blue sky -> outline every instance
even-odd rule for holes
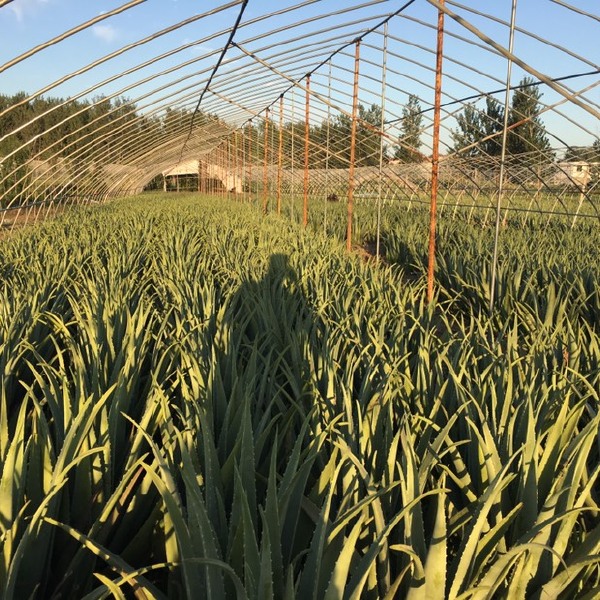
[[[114,16],[0,73],[0,93],[10,94],[22,90],[32,93],[57,79],[158,30],[191,17],[198,12],[224,5],[225,1],[173,0],[149,0],[121,14]],[[600,21],[577,14],[550,0],[519,0],[516,25],[585,58],[587,62],[519,32],[515,40],[515,53],[533,67],[553,78],[592,70],[600,61]],[[0,64],[5,62],[81,23],[125,4],[126,0],[15,0],[0,9]],[[392,20],[389,33],[397,40],[390,47],[388,82],[391,86],[387,101],[390,118],[398,115],[409,93],[417,93],[426,105],[432,101],[434,31],[421,23],[435,23],[435,9],[424,0],[418,0],[406,10],[405,18]],[[447,19],[446,54],[444,89],[445,101],[501,87],[506,73],[506,60],[452,35],[462,36],[471,41],[478,41],[461,26]],[[239,6],[233,7],[194,22],[77,77],[49,92],[53,96],[71,96],[162,53],[226,29],[234,22]],[[133,85],[124,95],[136,99],[164,84],[176,100],[184,95],[173,92],[185,84],[171,84],[176,79],[189,75],[188,85],[203,81],[201,72],[210,69],[226,36],[220,35],[185,50],[137,73],[102,87],[102,93],[110,94]],[[566,116],[553,112],[543,115],[548,129],[570,144],[586,144],[600,134],[599,120],[575,106],[561,107]],[[283,25],[359,4],[359,1],[322,0],[292,13],[243,27],[236,39],[245,40]],[[378,101],[382,36],[375,34],[365,40],[361,70],[361,100],[366,104]],[[355,16],[343,14],[315,24],[311,23],[249,44],[251,50],[306,32],[307,43],[316,41],[315,30],[323,29],[321,39],[334,34],[334,23],[355,20]],[[490,19],[449,4],[498,43],[507,45],[506,29]],[[510,18],[511,1],[463,0],[463,5],[487,12],[505,21]],[[399,8],[404,2],[388,0],[375,3],[356,14],[364,17],[364,26],[376,20],[377,16]],[[250,0],[244,22],[293,3],[262,0]],[[337,57],[334,69],[340,79],[339,101],[343,102],[350,80],[343,67],[351,67],[352,61],[349,55]],[[287,84],[283,80],[258,94],[256,109],[272,94],[273,100]],[[575,92],[599,80],[599,76],[575,79],[568,84]],[[178,70],[177,74],[154,77],[156,72],[194,60],[198,62]],[[569,0],[570,4],[600,13],[597,3],[584,0]],[[557,103],[561,96],[545,87],[543,101]],[[587,96],[591,102],[600,105],[600,87],[595,87]],[[526,73],[515,65],[512,79],[515,84]],[[348,32],[362,28],[360,23],[347,28]],[[134,83],[150,76],[152,81],[142,84]],[[325,73],[322,69],[321,89],[325,86]]]

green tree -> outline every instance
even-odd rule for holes
[[[486,100],[486,107],[485,111],[481,116],[481,127],[483,135],[482,146],[483,153],[489,156],[500,156],[502,149],[502,132],[504,124],[504,109],[501,103],[492,97],[487,95]]]
[[[480,155],[482,150],[479,144],[485,136],[479,111],[474,104],[466,104],[461,114],[456,117],[458,128],[450,132],[454,143],[453,149],[455,152],[462,151],[462,156],[472,157],[476,157]]]
[[[350,146],[352,123],[352,117],[341,113],[336,115],[330,124],[330,140],[329,145],[330,151],[329,166],[333,168],[348,168],[350,161]]]
[[[192,118],[192,112],[184,108],[175,108],[167,107],[163,120],[163,131],[165,136],[171,137],[184,136],[189,129]]]
[[[520,82],[518,87],[514,92],[512,99],[508,122],[510,127],[508,138],[508,149],[511,154],[523,154],[537,151],[549,154],[550,145],[545,127],[539,115],[541,109],[540,102],[542,94],[532,78],[524,77]]]
[[[501,154],[502,142],[502,131],[504,123],[504,110],[501,104],[491,96],[486,96],[485,110],[478,109],[475,104],[466,104],[462,113],[458,115],[457,120],[458,129],[452,131],[452,136],[454,143],[454,151],[464,150],[463,155],[471,157],[497,156]]]
[[[406,105],[402,108],[401,131],[398,139],[398,143],[395,147],[394,157],[404,162],[421,162],[423,157],[420,152],[421,142],[421,135],[423,118],[421,105],[417,96],[413,94],[410,94]]]
[[[380,152],[380,135],[382,115],[381,105],[373,104],[367,109],[361,104],[358,105],[358,113],[359,120],[357,124],[356,141],[356,166],[375,166],[379,164]],[[385,155],[386,150],[385,146],[383,150]]]
[[[580,161],[593,162],[597,162],[600,158],[600,141],[596,140],[592,146],[572,146],[567,148],[563,160],[567,162],[576,162]]]

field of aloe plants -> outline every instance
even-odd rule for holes
[[[34,598],[225,598],[372,599],[597,598],[600,584],[600,351],[599,230],[596,223],[529,222],[503,231],[496,311],[488,315],[491,229],[461,220],[440,223],[437,296],[433,305],[426,305],[424,277],[426,214],[385,210],[382,237],[387,259],[378,263],[342,249],[343,222],[331,212],[327,237],[317,208],[314,227],[304,231],[291,221],[236,202],[174,195],[130,199],[67,214],[0,239],[0,596],[6,600]],[[356,233],[369,242],[374,230],[362,222]]]

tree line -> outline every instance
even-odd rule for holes
[[[523,161],[539,160],[540,154],[550,161],[554,159],[547,131],[540,115],[542,108],[541,100],[542,94],[536,82],[531,77],[524,77],[513,91],[507,119],[508,128],[506,150],[509,155],[519,155]],[[451,151],[473,159],[500,156],[502,147],[502,134],[505,118],[503,105],[491,96],[486,96],[483,109],[475,102],[466,104],[456,119],[456,128],[451,130]],[[309,163],[310,168],[320,167],[343,168],[349,166],[350,156],[351,118],[345,114],[338,114],[332,119],[309,127],[310,146]],[[410,94],[402,108],[396,143],[390,144],[388,139],[382,146],[384,161],[394,160],[406,163],[420,162],[428,158],[423,152],[424,110],[418,96]],[[381,106],[374,104],[367,108],[361,104],[358,113],[355,164],[359,166],[374,166],[379,164],[380,152]],[[299,121],[284,125],[283,137],[286,156],[295,160],[297,164],[303,164],[305,123]],[[260,161],[264,153],[264,120],[256,126],[249,124],[245,127],[246,140],[245,155],[253,161]],[[272,140],[274,133],[278,131],[277,125],[271,124],[271,139],[267,141],[269,155],[276,153],[276,145]]]
[[[128,162],[134,156],[152,148],[160,138],[181,135],[193,121],[197,125],[219,118],[201,112],[194,116],[190,109],[169,107],[159,115],[143,115],[128,98],[96,97],[90,100],[66,100],[62,98],[41,97],[29,100],[23,92],[11,96],[0,94],[0,141],[0,194],[5,204],[21,190],[26,172],[23,165],[32,159],[68,158],[74,167],[92,162],[99,164]],[[382,110],[380,105],[359,105],[356,133],[355,166],[378,166],[380,161],[420,162],[428,158],[423,152],[424,110],[417,95],[409,95],[401,110],[397,140],[381,138]],[[533,79],[525,76],[513,91],[508,116],[507,151],[509,155],[522,155],[524,161],[541,154],[551,160],[555,159],[541,116],[541,91]],[[491,95],[479,101],[467,104],[456,118],[456,128],[451,130],[452,150],[472,159],[500,156],[504,121],[504,107]],[[332,118],[309,126],[309,168],[347,168],[350,163],[352,120],[348,114],[338,113]],[[276,121],[258,118],[248,122],[229,139],[229,151],[237,154],[239,160],[262,164],[265,156],[265,127],[267,127],[266,153],[269,163],[277,162],[280,132]],[[304,165],[305,122],[285,122],[282,131],[285,164]],[[564,160],[591,160],[600,158],[600,141],[592,147],[569,149]]]
[[[25,185],[28,169],[24,166],[31,160],[42,161],[68,159],[71,168],[76,171],[77,166],[92,161],[102,164],[108,162],[117,162],[126,147],[126,139],[132,136],[153,136],[161,123],[149,118],[140,119],[135,106],[125,98],[109,99],[101,96],[88,100],[66,100],[62,98],[38,97],[30,100],[23,91],[14,95],[0,95],[0,132],[4,138],[0,142],[0,195],[3,205],[10,203],[15,197],[20,195]],[[132,134],[131,127],[136,130]]]
[[[347,168],[350,162],[352,119],[348,114],[338,113],[330,119],[309,126],[309,168]],[[280,128],[276,121],[259,118],[247,122],[238,133],[238,157],[253,163],[263,163],[265,155],[265,145],[268,162],[276,162],[279,150]],[[381,107],[375,103],[369,107],[359,104],[358,111],[355,151],[355,165],[360,166],[377,166],[380,160],[381,128]],[[303,120],[285,122],[281,130],[281,140],[283,149],[283,156],[286,166],[295,165],[302,166],[304,163],[306,122]],[[383,143],[383,156],[387,159],[389,144]]]
[[[124,97],[110,98],[98,96],[91,99],[73,100],[56,97],[40,97],[29,100],[26,93],[21,92],[13,95],[0,95],[0,139],[0,165],[0,202],[4,207],[23,195],[22,202],[36,200],[30,191],[24,194],[31,161],[54,161],[66,159],[62,169],[78,175],[84,171],[84,167],[92,163],[96,166],[126,163],[143,154],[156,145],[158,140],[182,134],[192,122],[192,110],[169,107],[159,115],[142,114],[133,102]],[[200,124],[217,118],[201,112],[194,117],[194,124]],[[66,193],[64,182],[54,182]]]
[[[531,153],[544,156],[550,159],[554,158],[546,129],[540,115],[542,94],[535,80],[529,77],[524,77],[513,91],[510,106],[508,110],[506,152],[511,155],[526,155]],[[478,109],[475,104],[467,104],[457,119],[458,128],[451,133],[454,144],[453,150],[472,158],[488,156],[500,156],[502,149],[502,135],[505,119],[504,106],[492,96],[486,96],[484,110]]]

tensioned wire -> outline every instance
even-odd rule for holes
[[[255,57],[256,59],[257,60],[266,66],[270,66],[266,64],[264,60],[263,62],[262,60]],[[338,106],[339,107],[335,107],[341,112],[346,112],[344,111]],[[564,101],[564,99],[562,99],[559,103],[565,102]],[[323,98],[321,97],[320,99],[322,100]],[[301,86],[300,86],[301,88],[303,87]],[[580,93],[579,91],[578,93]]]
[[[543,82],[550,88],[596,118],[600,118],[600,111],[594,109],[587,104],[578,99],[575,95],[570,93],[565,87],[561,86],[517,56],[510,52],[485,34],[472,24],[462,17],[449,9],[442,3],[437,0],[425,0],[454,20],[480,39],[490,45],[507,59],[512,61],[530,75]]]
[[[132,49],[145,44],[194,22],[228,9],[239,5],[241,0],[238,0],[200,14],[179,22],[171,26],[124,47],[93,62],[88,65],[65,76],[0,112],[0,116],[21,105],[38,97],[74,77],[82,74]],[[114,77],[108,79],[86,90],[73,98],[78,98],[90,93],[114,80],[199,44],[203,44],[225,34],[230,30],[225,30],[219,33],[209,35],[202,39],[182,45],[176,49],[162,54]],[[314,3],[320,0],[311,0],[274,12],[267,16],[263,16],[250,20],[245,26],[254,25],[270,17],[278,16]],[[172,70],[196,62],[206,57],[202,56],[185,62],[175,67],[153,75],[155,77]],[[249,39],[253,42],[278,32],[287,30],[291,26],[287,26]],[[317,18],[302,20],[291,27],[295,27],[316,21]],[[85,28],[91,27],[96,21],[87,23]],[[319,19],[336,14],[331,12],[327,15],[320,16]],[[345,10],[351,10],[356,9],[351,7]],[[363,4],[358,7],[366,6]],[[50,45],[49,41],[46,45]]]
[[[131,0],[130,2],[110,11],[104,12],[98,16],[83,23],[46,42],[43,43],[14,58],[0,66],[0,73],[8,69],[53,45],[57,44],[74,35],[86,29],[91,27],[101,21],[130,9],[147,1],[148,0]]]
[[[171,95],[171,96],[167,95],[166,98],[164,105],[168,104],[169,98],[173,98],[175,96]],[[259,103],[260,101],[260,95],[259,95],[251,102],[254,103],[254,102]],[[224,113],[228,116],[233,116],[236,114],[234,113]],[[278,43],[272,45],[273,50],[274,49],[278,47]],[[249,103],[251,101],[247,98],[244,98],[244,102],[246,102],[246,99]],[[136,102],[139,99],[133,99],[132,103]],[[371,3],[367,3],[362,6],[368,5],[372,4]],[[340,56],[344,54],[343,50],[340,54]],[[193,84],[189,89],[193,90]],[[193,95],[193,91],[191,91],[189,95]],[[217,106],[217,104],[211,104],[211,106]],[[126,127],[130,126],[130,125],[125,124],[124,127]],[[186,80],[186,77],[183,77],[182,80]],[[242,105],[243,103],[238,102],[238,104]],[[343,69],[343,67],[337,67],[335,68],[339,68]],[[216,141],[218,140],[218,136],[215,140]],[[302,5],[306,4],[308,3],[302,3]],[[132,125],[131,125],[132,128],[134,126]],[[240,3],[236,3],[236,5],[238,4]],[[93,146],[93,142],[92,140],[92,144]],[[315,109],[318,110],[318,108]]]
[[[118,94],[117,93],[117,95],[118,95]],[[64,122],[64,121],[63,120],[63,122]]]
[[[556,4],[566,8],[570,10],[586,17],[591,18],[600,22],[600,16],[589,11],[586,11],[582,9],[569,4],[563,0],[549,0]]]
[[[149,37],[145,39],[142,43],[149,40],[154,39],[159,35],[172,31],[173,27],[164,30],[158,34]],[[135,87],[135,84],[131,84],[133,85],[127,87],[116,93],[111,96],[115,97],[131,88]],[[50,86],[47,86],[43,91],[50,89],[59,83],[63,82],[68,78],[63,78],[57,82],[56,82]],[[29,100],[38,96],[44,92],[40,92],[24,100],[25,101]],[[184,48],[191,46],[199,42],[195,42],[192,44],[188,44],[183,46],[176,51],[179,51]],[[183,24],[187,24],[192,20],[187,20],[177,25],[182,26]],[[211,39],[216,36],[210,36],[201,41],[203,42]],[[98,86],[94,86],[93,88],[90,88],[86,91],[89,92],[98,88]],[[88,68],[95,66],[102,61],[97,61],[90,66]],[[85,71],[87,68],[85,68],[74,73],[79,74]],[[114,53],[105,59],[112,58],[119,53]],[[214,11],[210,11],[209,13],[205,13],[201,16],[205,16],[209,14],[213,14]],[[187,64],[195,61],[187,61],[186,65]],[[174,69],[167,69],[165,72],[170,71]],[[134,45],[131,45],[126,48],[129,49]],[[14,106],[8,109],[9,110],[15,107]],[[232,5],[231,4],[226,6],[228,7]],[[150,61],[150,65],[151,63],[154,61]],[[195,17],[194,20],[197,18],[199,17]],[[151,79],[150,77],[146,80]],[[257,37],[253,39],[258,39]],[[51,112],[50,110],[46,112]],[[55,110],[55,108],[51,110]],[[254,20],[257,21],[259,20]],[[263,36],[258,36],[261,37]],[[167,53],[170,54],[172,53]]]
[[[229,35],[228,39],[224,46],[210,75],[200,95],[191,117],[190,125],[188,134],[181,150],[180,161],[184,152],[186,144],[191,136],[194,124],[194,120],[201,106],[202,100],[221,64],[234,38],[244,14],[246,8],[249,0],[243,0],[239,13]]]

